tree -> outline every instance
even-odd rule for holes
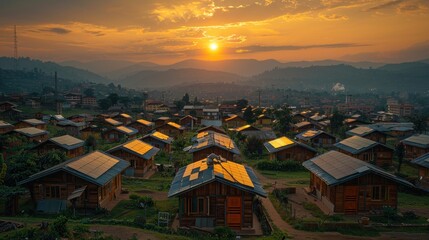
[[[182,97],[182,101],[186,104],[184,105],[189,105],[190,101],[190,98],[188,93],[184,93],[186,94]]]
[[[403,162],[403,160],[405,153],[405,148],[403,144],[401,143],[400,143],[396,145],[395,149],[395,153],[398,159],[398,166],[397,171],[400,172],[401,166]]]
[[[112,104],[110,99],[106,98],[104,99],[102,99],[98,100],[98,104],[102,110],[107,110]]]
[[[119,98],[118,94],[114,93],[112,93],[107,97],[110,101],[112,106],[113,105],[114,105],[118,103]]]
[[[426,118],[421,114],[417,114],[409,117],[409,120],[414,124],[414,128],[416,132],[421,133],[425,132],[426,131],[428,126],[427,125]]]
[[[248,101],[245,99],[240,99],[236,101],[236,108],[239,112],[240,111],[248,105]]]
[[[249,155],[250,156],[258,156],[262,155],[263,149],[263,140],[260,139],[256,137],[253,136],[251,137],[246,138],[245,147],[245,153]]]
[[[119,100],[119,102],[123,104],[124,106],[128,108],[129,107],[129,103],[131,102],[129,98],[130,97],[123,96],[125,97],[120,97]]]
[[[87,149],[87,152],[90,152],[90,148],[93,152],[96,149],[97,145],[97,141],[93,135],[90,135],[85,141],[85,145]]]
[[[181,100],[177,101],[174,101],[174,103],[179,110],[182,110],[185,105],[185,102]]]
[[[93,88],[89,88],[84,91],[85,96],[93,97],[94,95],[94,89]]]
[[[250,107],[249,105],[245,110],[243,114],[243,119],[245,119],[249,124],[254,122],[255,121],[254,116],[252,109],[251,105]]]
[[[286,132],[288,132],[290,129],[290,125],[292,121],[292,117],[290,109],[286,106],[284,106],[280,108],[275,110],[273,113],[275,119],[274,128],[277,131],[283,134]]]
[[[336,110],[335,110],[330,120],[330,125],[331,133],[337,133],[342,126],[343,126],[345,118],[345,116]]]
[[[0,153],[0,185],[3,185],[7,170],[7,166],[5,162],[4,163],[3,154]]]
[[[8,167],[5,179],[5,184],[11,186],[15,186],[17,182],[18,182],[27,178],[31,175],[36,173],[39,170],[36,163],[38,157],[34,154],[21,150],[14,155],[8,158]]]
[[[40,157],[38,160],[40,170],[44,170],[63,162],[66,160],[66,156],[63,151],[57,150],[52,150],[54,151],[49,151],[49,152],[41,156]]]

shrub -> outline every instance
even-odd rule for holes
[[[148,196],[143,196],[139,198],[139,203],[145,203],[143,204],[147,207],[152,207],[154,206],[154,202],[152,198]]]
[[[214,233],[217,238],[220,239],[224,240],[225,239],[235,239],[236,237],[236,236],[235,232],[228,227],[217,227],[214,229]]]
[[[299,162],[291,160],[281,161],[274,161],[264,160],[266,161],[262,161],[258,162],[257,167],[258,169],[262,170],[281,171],[299,171],[303,170],[303,168],[301,164]]]
[[[67,224],[68,220],[67,217],[63,216],[60,216],[56,218],[56,219],[52,224],[52,232],[57,234],[58,235],[62,237],[66,237],[68,234]]]
[[[135,194],[130,194],[129,197],[130,200],[135,200],[135,201],[139,199],[141,197],[139,195]]]

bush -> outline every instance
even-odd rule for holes
[[[130,194],[129,197],[130,200],[134,200],[136,201],[141,197],[139,195],[135,194]]]
[[[56,218],[56,219],[52,224],[52,232],[57,234],[58,235],[62,237],[66,237],[68,234],[67,224],[68,220],[67,217],[63,216],[60,216]]]
[[[145,203],[143,204],[147,207],[153,207],[155,203],[154,202],[152,198],[148,196],[143,196],[139,198],[139,203]]]
[[[235,232],[228,227],[217,227],[214,229],[214,233],[217,238],[220,239],[224,240],[225,239],[231,239],[231,240],[236,238],[236,236]]]
[[[258,162],[257,167],[258,169],[262,170],[281,171],[300,171],[304,169],[300,163],[296,161],[291,160],[281,161],[273,161],[266,160]]]

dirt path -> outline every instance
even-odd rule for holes
[[[140,240],[154,240],[161,239],[152,233],[148,233],[147,231],[137,228],[128,227],[124,226],[110,225],[90,225],[90,230],[94,230],[103,232],[105,236],[111,236],[122,239],[131,239],[134,235]]]

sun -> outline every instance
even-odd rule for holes
[[[218,44],[214,42],[212,43],[210,43],[209,47],[211,51],[217,51],[218,47]]]

